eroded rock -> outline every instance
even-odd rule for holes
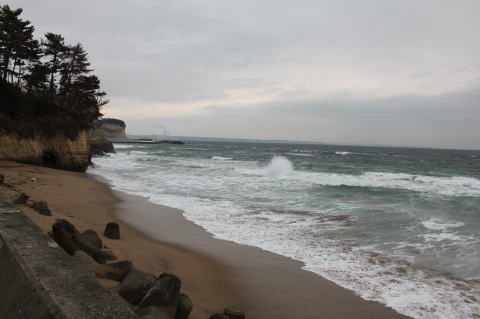
[[[82,250],[90,256],[97,262],[101,264],[105,263],[107,259],[106,254],[101,249],[97,248],[98,243],[94,239],[93,244],[89,236],[84,236],[78,231],[74,225],[67,220],[63,219],[58,219],[52,226],[52,232],[54,240],[69,254],[73,256],[76,250]]]
[[[88,229],[82,233],[80,237],[83,241],[88,242],[94,247],[98,249],[101,249],[103,245],[102,242],[102,241],[98,234],[93,230],[92,229]]]
[[[103,235],[108,238],[113,239],[120,239],[120,231],[119,224],[115,222],[111,222],[107,224]]]
[[[46,201],[33,201],[31,208],[35,210],[41,214],[41,215],[50,216],[52,215],[50,210]]]
[[[224,314],[230,319],[245,319],[245,313],[240,309],[236,307],[228,307],[224,309]]]
[[[145,296],[156,280],[155,276],[146,273],[138,269],[132,269],[128,274],[122,281],[119,290],[119,294],[132,305],[137,305]]]
[[[165,318],[172,319],[174,318],[180,293],[181,283],[180,279],[176,276],[172,274],[162,274],[157,279],[137,307],[137,313],[142,315],[145,313],[150,314],[153,310],[158,318]]]
[[[20,193],[13,200],[15,204],[26,204],[29,198],[29,196],[24,193]]]
[[[166,307],[158,308],[160,307],[148,306],[150,307],[138,308],[134,311],[138,317],[144,319],[174,319],[174,314],[172,313],[170,308]]]
[[[73,257],[81,266],[87,270],[92,273],[95,273],[96,268],[99,266],[92,257],[91,257],[86,253],[82,251],[78,250],[77,250],[74,255]]]
[[[188,296],[184,294],[180,294],[178,300],[177,308],[175,314],[175,319],[188,319],[189,316],[193,308],[193,304],[191,300]]]
[[[113,251],[107,248],[102,248],[101,250],[102,252],[105,256],[107,260],[112,260],[110,261],[117,260],[117,256],[112,252]]]
[[[102,278],[108,279],[116,281],[122,281],[128,274],[134,268],[132,262],[128,260],[119,261],[107,264],[99,265],[95,270],[97,277]]]
[[[58,245],[64,249],[67,253],[73,256],[76,250],[78,250],[78,237],[79,233],[75,226],[68,221],[64,219],[58,219],[52,226],[52,232],[54,240],[58,243]]]

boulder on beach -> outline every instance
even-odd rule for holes
[[[105,248],[101,248],[103,249],[100,249],[105,256],[106,258],[106,260],[112,260],[110,261],[117,260],[117,256],[115,255],[111,249]]]
[[[179,297],[181,285],[181,280],[176,276],[172,274],[164,273],[159,276],[154,283],[151,289],[147,293],[139,305],[141,307],[155,306],[160,307],[167,307],[176,306]]]
[[[101,249],[103,245],[102,242],[101,238],[99,236],[94,230],[90,229],[88,229],[81,234],[81,239],[84,241],[88,242],[93,246],[96,248]]]
[[[3,185],[4,184],[5,176],[2,174],[0,174],[0,185]]]
[[[156,279],[154,275],[146,273],[138,269],[132,269],[128,274],[122,281],[119,288],[119,295],[121,296],[131,304],[136,306],[143,299],[149,290],[153,285]]]
[[[88,232],[85,236],[78,231],[74,225],[67,220],[63,219],[58,219],[52,226],[52,232],[54,240],[69,254],[73,256],[76,250],[82,250],[90,256],[97,262],[101,264],[105,263],[107,259],[107,254],[98,248],[98,242],[93,234],[93,230]]]
[[[76,237],[78,245],[78,249],[79,249],[85,252],[89,255],[97,262],[101,264],[105,264],[107,259],[107,254],[93,244],[89,241],[82,238],[81,234],[80,234]]]
[[[224,309],[224,314],[230,319],[245,319],[245,313],[240,309],[236,307],[228,307]]]
[[[182,293],[182,294],[179,295],[177,307],[175,314],[175,319],[188,319],[189,316],[193,308],[193,303],[190,298],[186,295]]]
[[[180,294],[181,282],[179,278],[172,274],[168,274],[164,273],[159,276],[137,307],[136,313],[142,316],[154,312],[158,318],[165,318],[174,319]]]
[[[41,215],[50,216],[52,215],[50,210],[46,201],[33,201],[32,205],[31,203],[31,208],[35,210],[41,214]]]
[[[20,193],[14,198],[13,202],[16,204],[26,204],[29,198],[29,196],[24,193]]]
[[[128,274],[134,268],[132,262],[128,260],[121,261],[111,263],[99,265],[95,270],[96,277],[108,279],[116,281],[122,281]]]
[[[54,240],[58,243],[58,245],[64,249],[67,253],[73,256],[76,250],[78,250],[78,237],[79,233],[75,226],[68,221],[64,219],[58,219],[52,226],[52,232]]]
[[[89,272],[93,274],[95,273],[95,271],[99,264],[95,262],[92,257],[88,255],[88,254],[80,250],[76,250],[74,255],[73,258],[84,268]]]
[[[113,239],[120,239],[120,233],[119,224],[115,222],[111,222],[107,224],[103,235],[108,238]]]
[[[142,319],[174,319],[174,314],[172,313],[171,312],[169,308],[165,308],[165,307],[162,308],[151,306],[148,307],[141,308],[137,308],[136,307],[135,312],[138,317]]]
[[[212,314],[209,318],[210,319],[229,319],[228,317],[221,313],[214,313],[216,314]]]

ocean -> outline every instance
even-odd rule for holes
[[[107,178],[115,189],[148,198],[152,202],[182,209],[186,218],[201,226],[216,237],[241,244],[254,246],[304,262],[304,269],[318,274],[354,292],[365,299],[378,301],[414,318],[480,318],[480,151],[325,145],[195,141],[182,145],[115,144],[116,154],[93,159],[95,166],[88,172]]]

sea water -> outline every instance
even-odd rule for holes
[[[215,142],[190,142],[185,145],[169,145],[116,144],[116,154],[93,159],[96,167],[88,171],[108,179],[115,189],[147,197],[154,202],[183,210],[186,218],[196,223],[218,238],[254,246],[304,262],[305,268],[353,291],[365,299],[378,301],[414,318],[480,318],[480,151],[471,151],[320,145]]]

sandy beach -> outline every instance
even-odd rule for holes
[[[255,248],[215,239],[200,227],[186,220],[179,210],[151,203],[145,198],[112,191],[109,185],[89,174],[70,172],[0,160],[0,170],[10,187],[1,186],[0,191],[11,198],[19,192],[24,192],[33,200],[46,200],[54,216],[42,216],[24,204],[19,207],[45,232],[49,231],[56,218],[66,218],[80,230],[92,229],[102,235],[106,223],[115,220],[120,224],[121,240],[112,240],[102,237],[104,245],[112,249],[118,258],[131,260],[136,268],[158,275],[164,271],[178,275],[182,281],[182,291],[192,298],[194,308],[191,318],[201,319],[228,306],[237,306],[245,310],[248,318],[407,318],[378,303],[366,301],[346,290],[314,274],[301,269],[302,263]],[[114,292],[118,283],[101,279],[103,285]]]

